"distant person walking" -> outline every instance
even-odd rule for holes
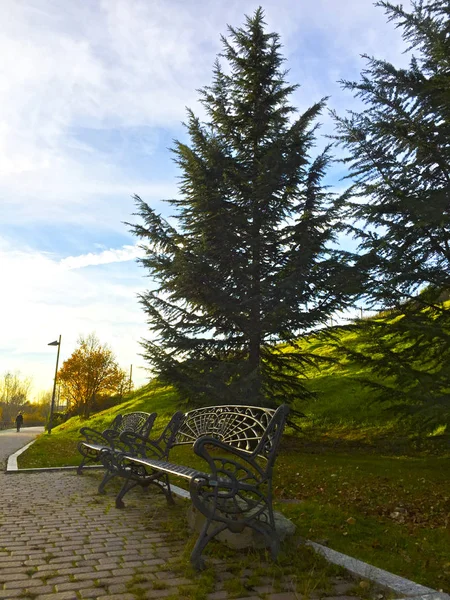
[[[20,432],[20,430],[23,424],[23,416],[21,412],[20,411],[17,415],[15,420],[17,432]]]

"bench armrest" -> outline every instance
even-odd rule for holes
[[[208,462],[212,470],[216,469],[215,462],[217,458],[209,452],[208,447],[225,451],[227,453],[246,462],[257,465],[258,464],[255,459],[258,455],[254,452],[249,452],[235,447],[210,436],[203,436],[198,438],[194,444],[193,449],[196,454]]]
[[[114,438],[114,436],[110,434],[111,430],[107,430],[103,432],[87,427],[84,427],[79,430],[80,435],[85,437],[87,442],[101,444],[111,445]]]
[[[166,457],[166,452],[157,441],[149,439],[145,436],[136,433],[128,432],[123,432],[119,438],[125,453],[142,458],[147,458],[160,459]]]
[[[257,461],[257,455],[240,450],[209,436],[205,436],[198,439],[194,445],[194,450],[196,454],[208,462],[211,472],[207,479],[200,477],[192,479],[190,483],[190,493],[193,504],[198,510],[208,518],[225,523],[232,531],[239,530],[250,520],[258,518],[265,513],[268,519],[272,521],[270,468],[268,464],[261,466]],[[215,454],[214,450],[223,450],[226,455]]]
[[[267,481],[268,476],[267,469],[267,464],[262,465],[257,462],[257,455],[238,449],[212,437],[205,436],[198,439],[194,445],[194,452],[208,463],[211,474],[208,480],[214,484],[220,480],[225,487],[232,487],[236,489],[247,487],[249,483],[254,486]],[[209,450],[223,450],[227,456],[213,453]]]
[[[101,433],[108,439],[111,440],[115,440],[119,438],[120,432],[114,429],[107,429]]]

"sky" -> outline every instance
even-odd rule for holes
[[[137,194],[165,217],[170,215],[163,199],[177,197],[177,170],[170,150],[174,139],[186,140],[183,124],[187,106],[202,117],[197,90],[211,83],[213,62],[221,49],[220,35],[227,35],[227,25],[238,27],[261,5],[265,12],[268,30],[280,33],[289,81],[301,85],[290,100],[301,112],[324,96],[330,96],[327,106],[340,114],[357,105],[348,91],[341,90],[339,79],[357,80],[365,64],[362,53],[393,61],[397,66],[406,62],[401,34],[371,0],[270,0],[255,2],[248,0],[63,0],[0,0],[0,18],[0,190],[0,377],[8,370],[32,378],[34,394],[52,388],[57,348],[47,345],[61,335],[60,366],[75,350],[79,336],[95,333],[102,343],[108,343],[126,372],[133,366],[133,385],[140,386],[149,379],[139,342],[147,336],[146,319],[136,296],[152,285],[144,269],[135,260],[141,254],[125,222],[135,222],[133,194]],[[332,117],[325,111],[318,146],[333,129]],[[343,187],[341,166],[332,171],[333,186]]]

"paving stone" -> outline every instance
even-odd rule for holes
[[[62,576],[63,575],[75,575],[90,572],[92,572],[92,567],[86,566],[88,567],[75,567],[71,566],[71,567],[60,569],[62,568],[58,568],[58,574]]]
[[[15,589],[13,590],[0,590],[0,598],[9,600],[10,598],[23,597],[23,589]]]
[[[133,576],[135,572],[135,569],[133,568],[122,568],[124,569],[114,568],[116,569],[112,569],[111,571],[114,576],[119,575],[124,576],[128,575]]]
[[[44,585],[36,587],[31,589],[33,596],[40,593],[40,595],[45,594],[49,594],[53,592],[54,586],[52,585],[46,584],[48,585]]]
[[[6,560],[2,560],[2,568],[7,569],[17,567],[22,567],[25,565],[31,564],[34,561],[15,561],[17,560],[12,561]]]
[[[89,588],[80,590],[80,595],[82,599],[87,598],[98,598],[99,594],[103,595],[107,592],[106,591],[103,587],[91,587],[93,588]]]
[[[354,596],[343,595],[340,595],[336,596],[328,596],[327,595],[326,600],[358,600],[358,597]]]
[[[192,583],[192,581],[183,577],[174,577],[172,578],[165,578],[160,581],[163,581],[167,585],[171,587],[182,585],[188,585]]]
[[[28,579],[28,575],[22,571],[23,572],[11,573],[5,573],[0,575],[0,580],[4,583],[14,581],[18,581],[23,582],[27,580]]]
[[[273,592],[273,586],[269,584],[264,584],[266,585],[258,585],[254,586],[254,590],[260,594],[268,594]]]
[[[78,600],[78,597],[75,591],[65,591],[67,592],[54,593],[42,595],[37,596],[34,600]]]
[[[126,585],[127,584],[133,580],[134,574],[132,575],[119,575],[112,577],[112,576],[105,578],[95,578],[95,580],[99,582],[101,585],[106,586],[113,585],[122,584]]]
[[[97,501],[96,490],[102,474],[92,472],[81,478],[70,472],[50,472],[20,475],[20,486],[12,485],[12,477],[0,472],[0,489],[5,492],[5,498],[0,507],[0,522],[5,523],[0,532],[0,580],[12,587],[0,589],[0,599],[25,598],[27,588],[36,600],[75,600],[95,598],[99,600],[135,600],[134,590],[149,600],[178,596],[178,588],[195,584],[195,575],[191,580],[173,571],[170,560],[184,550],[184,542],[171,543],[159,524],[167,518],[165,498],[154,495],[150,509],[148,495],[129,492],[132,499],[122,513],[114,509],[114,493],[103,496]],[[227,600],[231,596],[224,588],[224,582],[235,577],[224,560],[208,556],[207,561],[217,572],[217,582],[207,600]],[[264,596],[269,600],[290,600],[298,597],[289,592],[274,592],[270,581],[260,577],[260,586],[240,600],[260,600]],[[331,582],[334,596],[339,592],[346,593],[355,584],[343,578]],[[16,513],[27,515],[23,522],[9,524]],[[156,580],[163,589],[155,589]],[[30,522],[36,531],[30,531]],[[249,568],[247,576],[253,575]],[[58,522],[55,526],[55,514]],[[349,600],[341,597],[337,600]]]
[[[173,596],[173,589],[159,589],[157,590],[147,589],[144,587],[141,589],[145,591],[145,599],[148,600],[163,598],[167,596]],[[141,586],[136,586],[136,590],[137,589]],[[136,596],[133,597],[136,598]]]
[[[93,587],[94,585],[94,581],[92,577],[91,579],[83,581],[74,581],[58,584],[55,586],[57,591],[60,592],[74,590],[80,590],[84,588]]]
[[[299,595],[294,592],[280,592],[276,593],[272,593],[266,596],[266,600],[299,600]]]
[[[120,594],[114,594],[110,595],[110,594],[102,596],[99,596],[97,600],[136,600],[136,599],[135,595],[131,594],[122,594],[118,593]]]
[[[101,578],[110,577],[111,576],[111,572],[107,570],[98,571],[94,570],[89,571],[91,572],[77,574],[76,577],[75,575],[76,580],[97,579]]]
[[[11,581],[7,581],[4,585],[4,589],[30,589],[34,587],[43,585],[42,580],[36,579],[32,579],[30,578],[25,580],[22,578],[21,580]]]
[[[113,594],[123,594],[127,591],[128,587],[124,584],[116,584],[114,585],[109,585],[108,588],[108,593]]]
[[[144,564],[142,560],[138,561],[131,561],[125,560],[120,564],[122,564],[124,568],[131,567],[129,568],[135,567],[139,567],[143,565]]]
[[[345,595],[349,591],[354,588],[355,588],[355,582],[339,582],[334,585],[334,594],[337,596]]]
[[[53,585],[66,583],[72,580],[70,578],[68,575],[64,575],[62,574],[58,571],[53,574],[53,573],[46,577],[47,582],[49,582]]]
[[[8,574],[21,573],[24,575],[22,576],[27,576],[31,569],[34,569],[31,567],[22,566],[18,567],[8,568],[7,573]],[[1,581],[3,573],[3,571],[0,575],[0,581]],[[0,567],[3,564],[1,560],[0,561]],[[5,571],[4,575],[5,573],[6,575],[6,569]]]

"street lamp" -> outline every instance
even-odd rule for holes
[[[48,430],[48,434],[51,435],[53,417],[54,405],[56,388],[58,368],[60,350],[61,338],[61,334],[58,341],[54,341],[48,344],[50,346],[58,346],[55,374],[54,381],[52,397],[50,412]]]

